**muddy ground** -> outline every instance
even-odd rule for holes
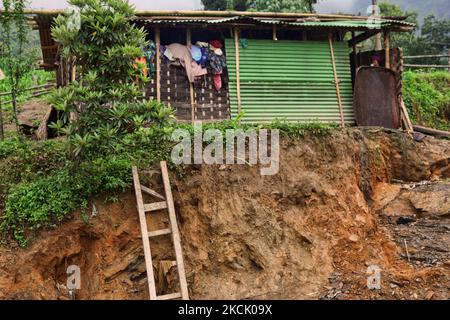
[[[257,166],[202,166],[188,167],[182,176],[172,173],[172,185],[182,240],[190,295],[192,299],[448,299],[450,283],[449,224],[450,202],[450,142],[429,137],[418,143],[404,133],[377,129],[348,129],[336,131],[325,137],[308,136],[298,141],[283,138],[279,174],[272,176],[261,176]],[[134,194],[131,189],[117,203],[105,204],[100,198],[93,201],[98,211],[87,222],[78,212],[56,229],[42,232],[27,249],[20,249],[11,244],[0,248],[0,299],[68,299],[66,268],[73,264],[80,266],[82,284],[76,295],[76,299],[148,299],[144,261]],[[176,271],[170,262],[174,257],[168,237],[151,239],[159,295],[176,290]],[[161,190],[157,170],[141,167],[141,178],[155,189]],[[371,290],[367,288],[368,267],[380,269],[381,288]],[[152,230],[161,228],[168,223],[163,212],[152,214],[149,224]]]

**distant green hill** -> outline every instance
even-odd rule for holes
[[[450,19],[450,0],[391,0],[388,2],[394,3],[399,5],[406,10],[415,11],[419,13],[420,21],[427,15],[431,13],[435,14],[437,17]]]
[[[418,12],[419,16],[419,21],[422,22],[424,17],[431,13],[440,18],[445,18],[450,19],[450,0],[379,0],[379,2],[388,2],[396,4],[400,6],[404,10],[406,10]],[[353,12],[365,14],[367,7],[371,2],[368,0],[358,0],[354,5]]]

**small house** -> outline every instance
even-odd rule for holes
[[[354,95],[356,71],[360,66],[369,65],[374,52],[360,52],[358,44],[381,33],[383,37],[384,49],[378,52],[380,66],[392,71],[396,78],[395,95],[401,97],[402,50],[390,47],[390,33],[411,31],[415,26],[399,18],[374,18],[350,15],[250,12],[194,11],[137,11],[134,23],[145,28],[154,48],[154,65],[151,69],[151,79],[145,93],[147,97],[161,101],[173,108],[179,121],[219,121],[236,117],[243,111],[242,121],[258,123],[282,119],[290,121],[323,121],[351,125],[355,124]],[[73,68],[58,55],[58,46],[51,37],[50,28],[57,11],[36,12],[33,17],[40,34],[43,57],[42,67],[56,72],[59,85],[65,85],[72,77]],[[179,57],[186,53],[183,47],[189,48],[192,61],[184,61]]]

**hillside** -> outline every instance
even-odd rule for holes
[[[399,5],[405,10],[418,12],[420,21],[422,21],[424,17],[431,13],[435,14],[438,18],[450,18],[449,0],[379,0],[379,2],[384,1]],[[368,6],[372,2],[369,0],[346,0],[342,1],[330,0],[323,0],[315,7],[320,12],[344,12],[365,15]]]

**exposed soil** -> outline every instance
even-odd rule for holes
[[[449,227],[450,199],[450,142],[427,137],[421,142],[416,142],[404,133],[377,129],[350,129],[334,132],[328,137],[309,137],[296,141],[283,139],[279,174],[272,176],[261,176],[257,166],[188,166],[183,177],[172,174],[172,183],[183,246],[190,296],[196,299],[447,299],[450,285]],[[27,249],[0,247],[0,298],[25,299],[67,299],[66,270],[68,265],[75,264],[81,267],[82,285],[76,295],[76,299],[148,299],[144,261],[134,195],[132,190],[114,204],[105,204],[100,200],[94,201],[99,212],[86,224],[79,213],[56,229],[42,232]],[[174,259],[169,239],[163,237],[151,239],[155,270],[160,294],[176,291],[176,271],[170,261]],[[381,289],[372,291],[367,288],[367,267],[375,265],[381,269]],[[160,191],[157,170],[141,169],[141,178]],[[161,211],[151,216],[151,230],[161,228],[168,221]]]

